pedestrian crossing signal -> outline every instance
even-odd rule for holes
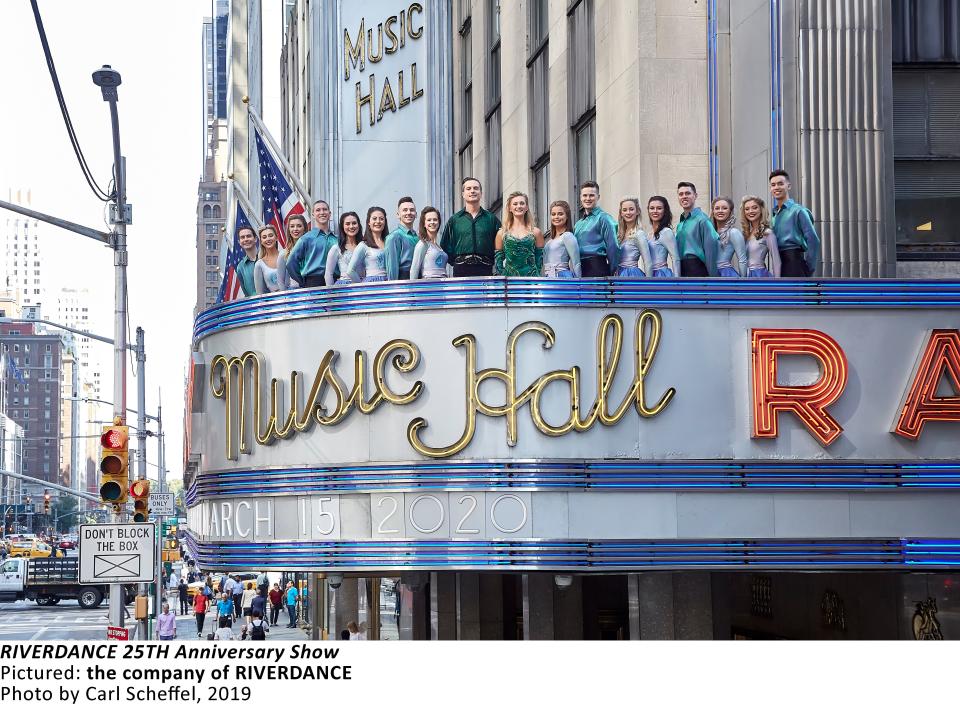
[[[127,499],[128,477],[128,451],[129,431],[128,426],[117,424],[104,427],[101,435],[100,492],[101,500],[105,503],[116,505],[124,504]]]
[[[148,480],[140,479],[132,483],[130,487],[130,493],[134,500],[134,508],[133,521],[137,523],[143,523],[148,521],[149,511],[149,504],[150,484]]]

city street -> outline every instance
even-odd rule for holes
[[[30,601],[0,603],[0,642],[27,640],[104,640],[107,622],[107,605],[106,601],[97,609],[84,610],[73,600],[64,600],[54,607],[41,607]],[[281,615],[281,623],[271,628],[267,638],[271,640],[304,640],[309,638],[303,629],[290,629],[285,627],[286,612]],[[191,615],[177,615],[178,640],[199,641],[197,637],[195,616]],[[211,612],[205,621],[204,636],[216,629],[215,613]],[[242,623],[234,623],[234,627],[238,633]],[[128,619],[127,627],[132,629],[133,621]],[[132,605],[127,608],[132,611]]]

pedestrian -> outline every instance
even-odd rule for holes
[[[267,614],[266,609],[267,600],[265,595],[259,592],[259,590],[254,596],[251,603],[251,617],[259,612],[261,618],[266,618]]]
[[[357,640],[362,640],[367,641],[367,623],[364,621],[359,624],[359,629]]]
[[[251,622],[248,624],[249,636],[251,640],[266,640],[266,633],[269,632],[269,627],[266,621],[263,620],[263,616],[261,610],[254,610]],[[262,599],[262,595],[257,597]]]
[[[230,596],[225,592],[221,594],[221,598],[217,605],[217,616],[218,620],[225,617],[232,623],[233,614],[234,610],[234,606]]]
[[[292,581],[288,581],[286,586],[285,597],[286,605],[289,617],[289,621],[288,628],[296,628],[296,603],[298,595],[298,591]]]
[[[343,629],[340,633],[340,639],[343,640],[350,640],[350,634],[349,630],[345,629]]]
[[[419,241],[419,235],[414,230],[414,226],[417,216],[417,209],[412,197],[405,196],[398,199],[397,216],[400,223],[398,227],[387,236],[385,242],[387,280],[409,280],[415,248]]]
[[[252,607],[253,601],[258,595],[253,581],[247,583],[246,588],[243,590],[241,604],[243,614],[246,624],[250,623],[252,619]]]
[[[159,640],[164,641],[173,641],[176,637],[176,615],[171,610],[168,602],[162,602],[162,611],[159,615],[157,621],[156,633]]]
[[[219,618],[218,628],[213,637],[214,640],[236,640],[236,635],[233,633],[231,624],[230,615]]]
[[[360,636],[360,629],[356,621],[350,621],[347,625],[347,629],[349,632],[349,637],[348,639],[352,641],[361,639]]]
[[[269,587],[269,581],[268,576],[266,571],[262,571],[257,578],[257,589],[260,595],[266,598]]]
[[[181,577],[179,584],[177,585],[177,589],[179,601],[180,613],[182,615],[187,614],[189,606],[188,585]]]
[[[205,617],[208,606],[208,597],[202,592],[198,592],[195,596],[193,602],[193,606],[197,627],[197,637],[201,637],[203,629]]]
[[[501,226],[499,219],[493,214],[481,207],[482,185],[477,178],[467,176],[461,181],[463,208],[449,219],[443,229],[439,245],[452,261],[455,278],[491,276],[493,272],[496,235]]]
[[[235,615],[239,619],[242,615],[242,611],[243,607],[242,604],[244,588],[243,583],[240,581],[239,576],[235,576],[233,580],[232,593]]]
[[[269,591],[270,611],[270,625],[274,627],[277,623],[279,614],[283,605],[283,594],[278,583],[274,583],[273,588]]]
[[[810,210],[791,199],[789,193],[791,188],[790,177],[786,170],[778,169],[771,172],[769,178],[770,191],[774,201],[774,205],[771,229],[779,252],[778,256],[781,263],[781,276],[786,277],[807,277],[813,275],[819,264],[821,241],[816,231]]]

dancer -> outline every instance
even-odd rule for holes
[[[740,218],[743,232],[746,236],[746,247],[748,255],[748,265],[747,276],[751,278],[768,277],[781,277],[782,267],[777,239],[771,228],[768,210],[763,200],[756,196],[747,196],[741,201]]]
[[[510,277],[533,277],[541,275],[543,259],[543,235],[540,229],[534,226],[528,205],[528,198],[524,193],[514,192],[507,197],[505,209],[503,227],[496,233],[496,244],[494,274]]]
[[[439,279],[448,277],[452,275],[452,269],[448,264],[448,256],[440,247],[437,242],[440,227],[441,217],[439,210],[433,207],[427,207],[421,212],[419,226],[419,238],[415,248],[410,273],[410,280],[427,279]]]
[[[712,223],[718,234],[718,240],[717,271],[719,276],[731,278],[745,277],[747,272],[747,254],[743,234],[736,226],[736,215],[734,211],[734,203],[732,199],[724,196],[714,199],[711,208]],[[736,267],[732,260],[734,253],[737,257]]]
[[[618,242],[619,259],[615,276],[619,278],[644,278],[650,271],[651,257],[647,239],[641,227],[640,216],[640,204],[638,199],[634,197],[621,200],[619,207],[619,217],[617,234]]]
[[[665,197],[657,195],[652,197],[648,200],[647,209],[648,218],[651,226],[648,241],[652,261],[651,276],[659,278],[675,278],[678,271],[680,262],[677,251],[675,236],[672,227],[672,213],[669,203]]]
[[[579,278],[581,274],[581,266],[578,242],[572,231],[572,218],[570,204],[564,200],[559,200],[551,203],[549,210],[551,224],[549,233],[545,236],[546,240],[543,250],[543,275],[550,278]]]

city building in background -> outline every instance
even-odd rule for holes
[[[0,348],[7,357],[7,368],[4,374],[6,384],[8,408],[6,414],[23,429],[23,448],[24,474],[57,484],[61,478],[61,425],[63,401],[62,391],[64,366],[65,344],[60,335],[43,333],[30,323],[0,324]]]
[[[917,638],[937,606],[945,637],[959,637],[956,420],[930,420],[924,433],[903,430],[902,415],[934,330],[956,327],[955,280],[934,289],[919,279],[960,277],[960,0],[889,0],[825,3],[812,0],[680,0],[663,4],[636,0],[429,0],[411,3],[292,0],[285,2],[281,56],[263,58],[257,0],[231,0],[227,38],[227,171],[256,204],[259,181],[244,96],[261,112],[264,74],[278,72],[281,84],[281,149],[312,197],[328,199],[335,213],[389,203],[396,188],[439,206],[445,218],[459,209],[459,180],[472,175],[484,182],[484,205],[497,211],[510,191],[527,192],[542,227],[549,202],[562,198],[577,206],[577,186],[590,178],[601,183],[601,206],[614,213],[620,198],[664,195],[676,208],[676,183],[693,181],[704,209],[717,196],[767,195],[771,169],[790,171],[794,197],[810,208],[823,241],[821,276],[814,289],[780,299],[755,282],[714,299],[681,283],[674,301],[637,282],[635,295],[572,303],[540,290],[513,299],[488,293],[481,308],[443,309],[450,290],[391,285],[410,308],[401,314],[362,292],[335,312],[309,311],[310,292],[272,296],[270,314],[253,302],[207,316],[192,352],[185,467],[191,554],[209,568],[245,562],[255,568],[308,570],[319,626],[336,634],[352,619],[404,639]],[[274,436],[244,423],[317,365],[317,351],[384,351],[409,337],[419,364],[382,377],[396,387],[380,412],[323,399],[332,424],[308,419]],[[605,328],[616,324],[636,326],[637,369],[650,317],[663,349],[633,408],[623,404],[632,422],[592,427],[563,417],[584,415],[602,385],[568,372],[595,370],[606,349]],[[802,414],[780,415],[781,432],[759,431],[758,381],[796,387],[831,370],[848,392],[834,410],[843,425],[835,444],[818,439]],[[475,347],[477,369],[523,388],[551,363],[550,380],[507,415],[463,381],[462,358],[449,343]],[[831,341],[846,354],[763,378],[757,338],[799,333],[806,345]],[[531,343],[513,371],[513,327],[531,315],[551,333],[549,351]],[[268,386],[256,392],[230,373],[253,359]],[[423,385],[405,401],[398,381]],[[614,388],[623,395],[630,375],[621,371]],[[222,214],[234,209],[228,179]]]
[[[5,274],[4,289],[12,293],[22,307],[39,306],[45,303],[46,294],[43,276],[44,251],[43,242],[39,237],[40,226],[37,220],[32,219],[7,212],[3,219],[2,250],[3,261],[0,265],[0,273]],[[30,190],[8,188],[7,200],[27,207],[31,206]]]
[[[229,18],[229,0],[212,0],[210,17],[204,20],[202,32],[202,67],[204,151],[202,161],[202,175],[198,188],[197,217],[197,294],[195,314],[215,303],[221,279],[221,255],[223,251],[225,218],[227,157],[227,49]]]

